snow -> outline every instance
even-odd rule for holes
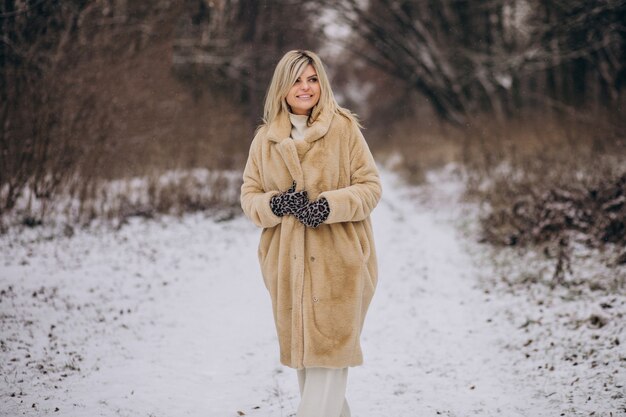
[[[243,415],[273,417],[294,415],[299,401],[295,371],[280,365],[269,297],[261,279],[256,253],[260,231],[242,216],[224,222],[199,212],[179,218],[163,216],[155,220],[133,218],[118,231],[102,227],[76,231],[72,237],[46,235],[46,228],[13,230],[0,238],[0,416],[189,416],[222,417]],[[383,198],[373,215],[380,272],[378,287],[362,335],[365,364],[349,370],[347,397],[354,417],[397,417],[422,415],[535,417],[565,415],[624,416],[624,397],[618,397],[624,381],[624,362],[615,361],[624,349],[604,341],[604,330],[624,341],[624,325],[616,318],[625,310],[623,294],[603,301],[612,303],[615,319],[600,329],[586,329],[580,337],[591,340],[590,333],[603,335],[602,369],[590,365],[562,368],[563,355],[570,347],[549,350],[550,342],[572,334],[561,328],[566,318],[557,315],[581,306],[582,301],[572,304],[546,299],[544,316],[537,315],[536,300],[499,287],[482,248],[473,244],[459,224],[469,221],[459,208],[460,182],[447,176],[430,176],[427,186],[407,187],[394,173],[382,168]],[[579,398],[601,380],[615,386],[583,403]],[[538,362],[556,365],[557,372],[536,370]],[[572,394],[572,377],[578,377],[584,391]],[[519,330],[526,320],[542,319],[547,325],[529,324]],[[584,321],[595,308],[590,304],[589,309],[577,312]],[[545,350],[551,357],[540,357]]]
[[[546,398],[550,399],[551,407],[566,415],[586,416],[591,415],[626,416],[626,350],[623,345],[626,334],[626,295],[622,289],[610,287],[626,277],[626,268],[609,268],[588,258],[572,260],[574,275],[564,285],[551,288],[555,260],[545,260],[545,255],[530,251],[523,255],[509,249],[495,250],[486,248],[485,253],[496,252],[491,254],[489,264],[484,264],[479,277],[484,286],[492,289],[486,300],[501,312],[495,319],[498,324],[502,321],[514,324],[516,329],[503,344],[504,349],[511,352],[515,368],[524,373],[527,380],[533,382]],[[593,259],[601,259],[600,254],[593,254]]]

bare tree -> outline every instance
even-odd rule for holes
[[[348,50],[357,54],[368,63],[403,81],[408,87],[422,93],[441,117],[456,124],[464,124],[472,114],[488,112],[502,118],[507,117],[529,97],[543,96],[546,82],[552,94],[548,97],[566,104],[580,105],[588,84],[600,85],[601,97],[610,105],[618,99],[624,79],[624,48],[626,1],[610,0],[588,2],[581,0],[570,1],[496,0],[476,2],[461,0],[371,0],[367,2],[356,0],[322,1],[325,7],[332,8],[362,41],[357,47],[352,43]],[[522,93],[522,84],[528,88]]]
[[[180,79],[196,87],[198,82],[207,85],[207,94],[225,94],[242,105],[253,126],[258,123],[264,94],[277,61],[288,49],[316,49],[320,43],[313,30],[313,21],[306,16],[311,13],[312,4],[287,0],[223,0],[207,2],[203,0],[188,0],[183,14],[179,22],[174,48],[174,68]]]
[[[72,0],[60,2],[27,1],[6,1],[0,4],[0,214],[13,208],[18,198],[27,185],[33,196],[44,202],[51,198],[62,184],[66,184],[85,166],[93,176],[104,152],[113,118],[111,103],[104,103],[94,85],[95,75],[89,69],[96,65],[103,74],[105,66],[116,60],[121,60],[141,49],[143,42],[157,32],[167,37],[167,25],[161,25],[170,12],[176,14],[175,3],[163,2],[156,4],[130,4],[123,0]],[[94,65],[86,68],[88,62]]]

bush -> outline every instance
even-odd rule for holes
[[[547,257],[556,259],[553,277],[557,283],[562,283],[566,274],[571,273],[570,258],[578,246],[614,253],[610,265],[615,266],[626,263],[626,166],[622,157],[626,152],[623,130],[599,116],[595,125],[573,120],[563,120],[540,118],[500,130],[484,129],[478,135],[478,145],[467,148],[464,154],[467,173],[467,198],[481,203],[483,210],[480,222],[483,241],[499,246],[543,247]]]

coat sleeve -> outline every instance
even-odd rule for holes
[[[280,191],[272,191],[266,192],[262,185],[261,174],[258,162],[260,158],[258,140],[255,138],[252,143],[243,175],[243,182],[241,189],[240,201],[244,214],[252,220],[258,227],[268,228],[276,226],[282,221],[281,217],[275,215],[272,211],[270,205],[270,199]]]
[[[351,177],[350,186],[343,188],[320,193],[318,198],[325,197],[329,204],[330,213],[325,223],[352,222],[361,221],[367,218],[378,203],[381,197],[382,191],[379,174],[372,155],[366,142],[358,127],[354,125],[350,153],[350,167]]]

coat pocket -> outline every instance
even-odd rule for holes
[[[274,227],[272,228],[266,228],[262,231],[257,253],[265,286],[271,293],[271,288],[276,284],[278,269],[277,263],[279,244],[277,240],[279,234],[275,234],[280,227]]]
[[[312,316],[314,327],[318,333],[328,339],[333,340],[333,345],[344,345],[359,329],[354,327],[360,322],[360,309],[363,286],[364,270],[366,266],[363,256],[363,248],[360,243],[354,225],[347,223],[337,223],[325,228],[308,235],[309,265],[311,286]]]
[[[358,223],[352,223],[353,227],[354,227],[356,236],[359,243],[363,260],[367,262],[370,256],[371,252],[371,247],[369,237],[362,221]]]

